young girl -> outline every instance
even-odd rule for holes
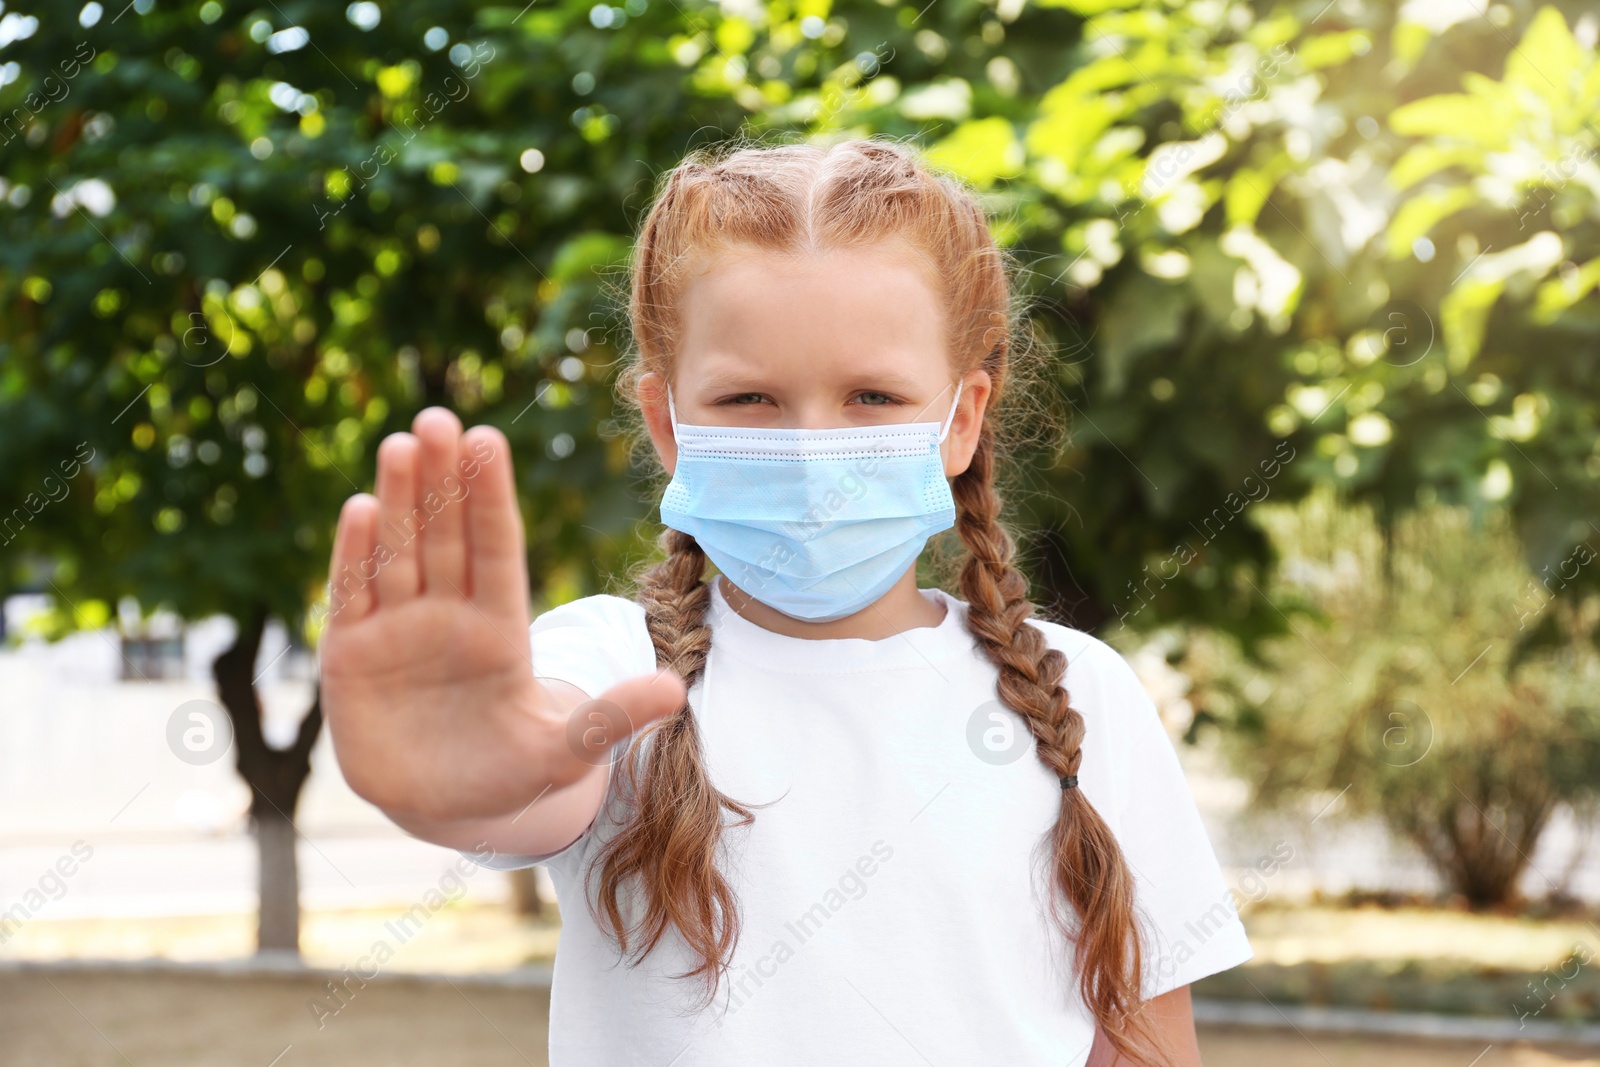
[[[672,170],[642,225],[632,269],[631,315],[638,356],[622,380],[671,479],[662,502],[664,559],[642,575],[634,598],[592,595],[528,619],[524,540],[506,438],[432,407],[380,445],[376,495],[353,495],[339,517],[321,693],[340,764],[351,786],[410,832],[501,867],[547,866],[564,920],[550,1001],[551,1064],[703,1065],[867,1063],[966,1065],[1198,1064],[1187,986],[1252,954],[1156,709],[1121,656],[1091,635],[1035,618],[994,488],[997,406],[1007,383],[1012,329],[1007,264],[971,191],[896,142],[875,139],[699,153]],[[916,585],[916,561],[929,536],[954,526],[966,549],[958,597]]]

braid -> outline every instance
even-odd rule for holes
[[[708,1003],[738,939],[739,921],[734,892],[715,864],[724,808],[738,817],[738,826],[754,819],[751,810],[716,790],[705,767],[700,735],[692,708],[687,704],[651,725],[632,741],[620,762],[620,793],[632,810],[629,818],[616,835],[604,843],[589,876],[599,875],[599,891],[592,905],[598,921],[610,928],[624,954],[634,942],[640,960],[657,945],[670,926],[677,930],[698,963],[682,976],[702,979]],[[711,645],[711,630],[704,620],[710,603],[710,586],[704,579],[706,556],[690,534],[664,529],[659,542],[667,557],[641,575],[638,599],[643,606],[658,665],[675,669],[689,688],[702,675]],[[623,918],[621,897],[631,881],[643,888],[644,914],[631,924]]]
[[[997,691],[1002,701],[1023,718],[1035,739],[1038,757],[1057,777],[1078,774],[1086,725],[1062,685],[1067,663],[1064,653],[1049,646],[1043,631],[1027,623],[1035,609],[1028,597],[1026,577],[1013,566],[1013,541],[999,521],[1001,502],[993,484],[995,440],[986,420],[969,467],[953,480],[958,533],[969,552],[960,574],[960,588],[969,606],[967,625],[999,672]],[[1139,1011],[1141,951],[1132,904],[1135,885],[1111,830],[1078,788],[1062,789],[1059,814],[1051,834],[1052,882],[1079,917],[1075,924],[1064,924],[1075,947],[1074,965],[1082,994],[1117,1053],[1137,1062],[1161,1062],[1156,1037]]]
[[[682,677],[686,687],[691,687],[703,671],[710,648],[711,632],[704,619],[711,600],[709,583],[703,580],[707,557],[692,536],[667,527],[659,537],[659,545],[666,553],[666,559],[644,575],[638,597],[645,610],[649,631],[656,653],[658,666],[670,667]]]

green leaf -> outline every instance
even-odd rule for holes
[[[552,280],[563,281],[581,280],[592,273],[615,264],[628,253],[629,244],[624,238],[612,233],[592,232],[578,235],[568,240],[554,256],[549,274]]]
[[[1060,163],[1069,174],[1075,172],[1087,152],[1105,133],[1118,117],[1111,103],[1103,96],[1084,98],[1063,95],[1059,87],[1047,94],[1039,109],[1039,116],[1025,131],[1024,140],[1030,155],[1036,157],[1048,157]]]
[[[1508,131],[1500,124],[1490,121],[1491,115],[1486,113],[1484,100],[1474,95],[1455,93],[1425,97],[1400,106],[1390,113],[1389,125],[1395,132],[1403,135],[1456,137],[1476,141],[1483,144],[1497,144],[1503,141]]]
[[[1425,191],[1402,204],[1390,224],[1387,237],[1387,252],[1390,259],[1400,259],[1410,254],[1416,239],[1427,234],[1439,221],[1473,204],[1477,198],[1472,190],[1466,186]]]
[[[1365,54],[1371,47],[1371,37],[1365,30],[1352,30],[1318,35],[1302,41],[1295,52],[1304,68],[1314,70],[1343,63],[1355,56]]]
[[[1013,177],[1022,173],[1024,161],[1023,149],[1009,120],[999,117],[965,121],[949,136],[931,146],[925,154],[934,165],[946,168],[984,188],[991,186],[997,179]]]
[[[1481,349],[1489,312],[1504,290],[1505,281],[1474,279],[1469,278],[1458,284],[1440,302],[1441,329],[1446,345],[1452,369],[1459,372],[1469,365]]]
[[[1075,70],[1061,83],[1046,93],[1041,102],[1041,110],[1069,106],[1094,97],[1097,93],[1141,82],[1147,75],[1121,52],[1103,56]]]
[[[1126,387],[1132,366],[1140,354],[1172,343],[1180,337],[1188,308],[1187,287],[1152,278],[1141,272],[1115,290],[1101,326],[1102,345],[1100,350],[1104,371],[1103,387],[1109,395],[1120,394]]]
[[[1278,182],[1290,171],[1292,164],[1286,153],[1276,153],[1266,164],[1256,168],[1242,167],[1226,180],[1225,205],[1227,224],[1230,229],[1238,225],[1253,226]]]
[[[1424,143],[1411,146],[1389,171],[1388,180],[1393,189],[1403,191],[1425,178],[1451,166],[1460,165],[1476,165],[1481,169],[1484,153],[1480,146],[1472,145],[1444,146],[1431,143]]]
[[[1039,6],[1049,8],[1063,8],[1085,16],[1094,16],[1104,12],[1129,8],[1138,6],[1141,0],[1036,0]]]
[[[731,17],[721,21],[716,30],[716,39],[719,50],[726,55],[740,55],[748,51],[755,40],[755,28],[745,18]]]
[[[1555,7],[1547,6],[1540,9],[1530,24],[1521,41],[1506,59],[1505,82],[1529,89],[1544,99],[1553,111],[1559,114],[1573,105],[1576,86],[1587,63],[1585,53],[1570,31],[1562,14]]]
[[[1569,275],[1546,281],[1538,288],[1534,315],[1535,321],[1546,324],[1556,321],[1560,314],[1576,305],[1600,284],[1600,257],[1591,260]]]
[[[1422,55],[1435,36],[1427,27],[1411,22],[1401,21],[1395,27],[1391,35],[1391,52],[1403,69],[1409,69]]]

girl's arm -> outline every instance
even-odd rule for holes
[[[1202,1067],[1193,1018],[1189,985],[1185,985],[1146,1001],[1143,1010],[1152,1018],[1157,1036],[1167,1047],[1172,1057],[1171,1067]],[[1118,1056],[1102,1032],[1097,1030],[1086,1067],[1147,1067]]]
[[[604,768],[594,768],[584,780],[560,790],[552,790],[524,811],[494,818],[451,821],[438,821],[404,813],[386,812],[393,821],[409,834],[422,840],[466,852],[486,853],[490,856],[543,856],[559,852],[579,837],[597,814],[607,782]]]

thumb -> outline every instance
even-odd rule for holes
[[[652,674],[642,675],[623,682],[602,693],[600,699],[614,703],[624,711],[629,722],[629,731],[637,731],[650,723],[674,713],[684,705],[687,695],[686,687],[681,677],[672,668],[664,668]]]
[[[615,685],[596,698],[578,705],[569,715],[566,741],[572,754],[585,763],[598,765],[609,761],[612,748],[651,724],[674,713],[684,705],[687,691],[682,678],[672,669],[663,669],[652,674],[638,676]]]

